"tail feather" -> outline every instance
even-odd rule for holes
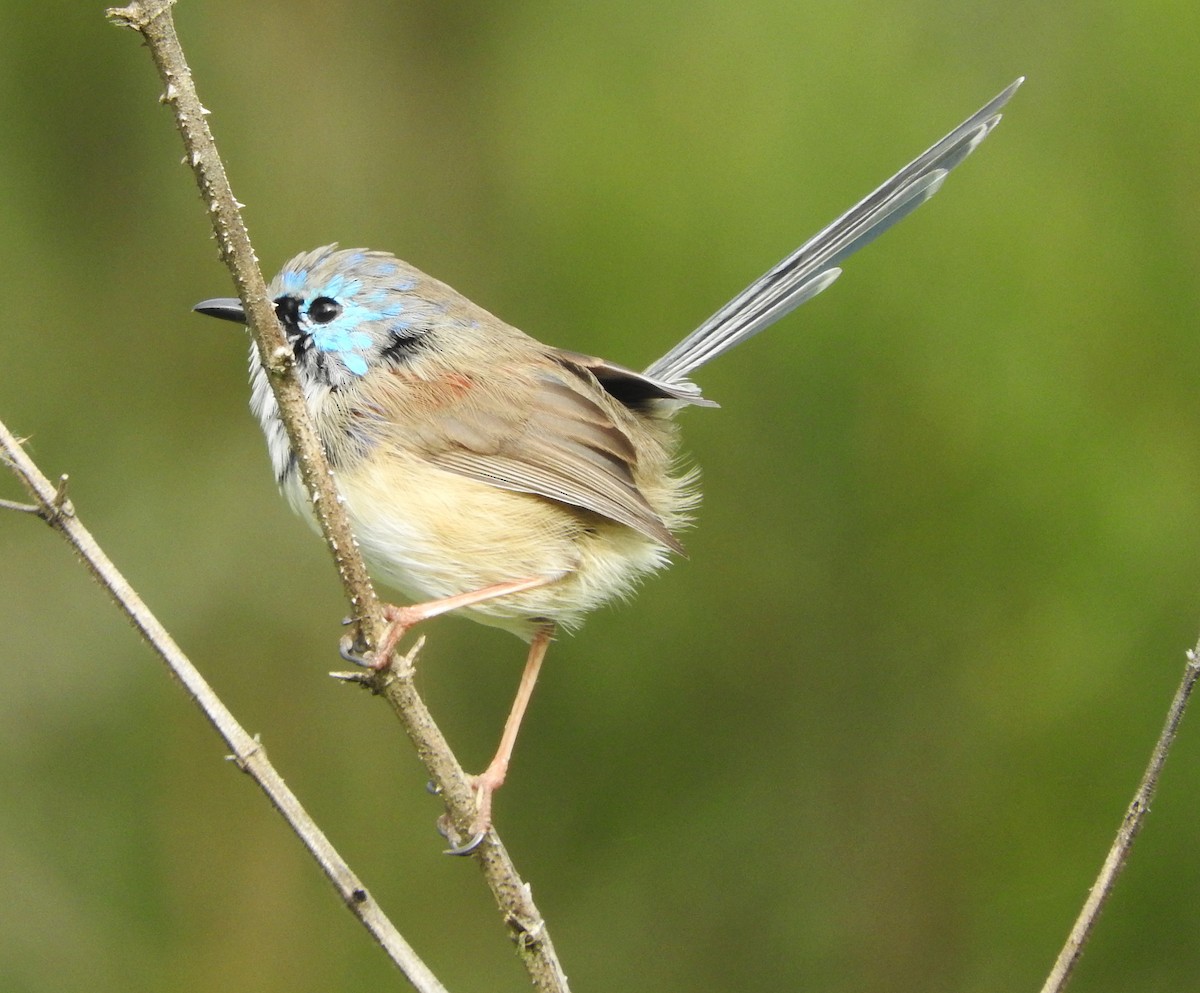
[[[1021,76],[995,98],[741,292],[646,370],[644,375],[680,387],[690,372],[764,329],[829,286],[841,274],[838,264],[917,208],[937,192],[949,171],[963,161],[987,136],[1001,119],[1000,111],[1024,80]]]

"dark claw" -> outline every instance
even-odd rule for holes
[[[444,815],[437,820],[437,831],[451,843],[451,847],[443,851],[443,854],[455,856],[465,856],[474,853],[478,848],[488,833],[484,831],[477,832],[466,844],[461,845],[457,843],[458,834],[450,822],[448,816]]]
[[[443,854],[454,856],[464,856],[472,854],[476,851],[483,841],[487,832],[481,831],[473,836],[467,844],[460,846],[454,846],[443,851]]]
[[[373,666],[370,660],[359,654],[354,651],[354,642],[349,636],[345,636],[339,640],[339,654],[343,660],[355,665],[365,668],[372,668]]]

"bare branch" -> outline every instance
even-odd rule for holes
[[[1191,694],[1200,676],[1200,644],[1188,652],[1183,674],[1149,763],[1096,880],[1063,948],[1040,993],[1062,993],[1106,902],[1127,860],[1134,841],[1144,822],[1170,749],[1176,736]]]
[[[107,11],[107,17],[118,25],[136,29],[144,38],[166,89],[159,100],[171,108],[186,150],[185,162],[191,167],[211,221],[222,261],[226,264],[245,307],[249,327],[270,380],[322,532],[332,552],[347,599],[373,645],[384,627],[377,598],[346,518],[325,455],[309,417],[286,339],[275,317],[250,239],[207,122],[208,111],[200,102],[169,12],[175,0],[147,0]]]
[[[261,742],[242,727],[79,520],[65,494],[65,476],[56,484],[45,477],[2,422],[0,422],[0,460],[10,467],[36,503],[29,508],[69,541],[90,571],[176,677],[230,749],[230,759],[251,776],[309,850],[348,908],[353,912],[420,993],[445,993],[445,988],[402,937],[270,763]]]
[[[323,535],[333,555],[351,611],[367,646],[378,645],[385,629],[379,604],[341,503],[334,480],[308,413],[286,340],[274,314],[257,261],[206,119],[208,112],[200,102],[170,14],[175,0],[140,0],[125,7],[108,9],[107,16],[113,23],[136,30],[144,39],[165,86],[161,100],[172,110],[186,150],[185,160],[191,167],[210,216],[222,258],[230,270],[292,444]],[[364,681],[391,704],[443,798],[451,828],[463,834],[475,816],[474,795],[466,776],[412,684],[412,666],[393,661],[390,668]],[[491,830],[477,851],[478,859],[535,988],[548,993],[566,993],[569,987],[539,912],[495,832]]]

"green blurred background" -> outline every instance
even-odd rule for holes
[[[855,260],[834,290],[697,378],[724,410],[686,412],[687,448],[704,469],[706,500],[684,561],[553,649],[497,810],[498,826],[548,918],[576,991],[1006,991],[1038,988],[1087,890],[1140,773],[1200,620],[1200,350],[1196,337],[1200,257],[1200,14],[1193,3],[866,2],[354,3],[183,1],[177,24],[265,268],[326,241],[390,249],[542,339],[641,367],[790,249],[1022,73],[1030,76],[1000,128],[928,206]],[[195,300],[230,292],[150,61],[134,35],[105,25],[100,3],[7,1],[1,43],[0,414],[49,473],[67,472],[83,519],[272,757],[408,938],[453,991],[520,991],[527,985],[473,864],[444,858],[422,772],[384,704],[329,680],[343,607],[325,551],[276,495],[258,428],[246,410],[245,335],[188,313]],[[405,988],[189,702],[48,528],[10,513],[0,518],[0,987],[6,991],[315,991]],[[1150,823],[1072,987],[1082,992],[1195,989],[1200,971],[1200,714],[1180,738]],[[520,670],[523,646],[505,634],[448,619],[430,625],[420,684],[469,768],[490,756]]]

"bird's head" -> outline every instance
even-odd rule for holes
[[[445,306],[434,299],[439,284],[390,254],[359,249],[338,250],[333,244],[300,255],[289,261],[270,283],[268,293],[294,355],[302,382],[336,390],[366,375],[374,367],[408,362],[428,344],[435,324],[445,315]],[[193,308],[199,313],[245,324],[244,308],[236,297],[205,300]]]

